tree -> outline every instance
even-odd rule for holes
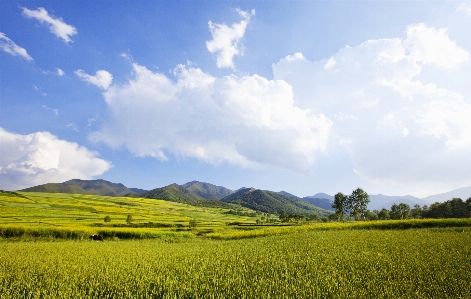
[[[193,230],[196,229],[197,225],[197,221],[193,219],[194,220],[190,220],[189,223],[190,230],[191,229]]]
[[[350,196],[349,195],[346,202],[346,206],[351,212],[351,214],[356,220],[365,219],[366,217],[367,206],[370,201],[369,196],[365,191],[360,188],[355,189]]]
[[[131,224],[133,222],[133,218],[132,215],[128,215],[126,221],[127,224]]]
[[[287,222],[289,221],[289,217],[287,213],[283,210],[280,214],[279,219],[283,222]]]
[[[388,210],[384,208],[380,211],[379,211],[378,215],[378,219],[381,220],[388,220],[390,219],[390,215]]]
[[[378,214],[370,211],[368,209],[365,214],[366,219],[371,220],[378,220]]]
[[[347,199],[349,198],[342,193],[340,192],[335,195],[333,205],[332,203],[332,208],[336,209],[335,214],[337,219],[343,221],[344,223],[346,215],[347,211]]]
[[[390,215],[391,219],[405,219],[409,218],[410,214],[410,206],[404,203],[400,203],[399,205],[395,204],[392,205]]]
[[[415,204],[413,208],[411,210],[411,216],[414,218],[419,219],[417,218],[422,218],[423,210],[423,209],[419,204]]]
[[[111,222],[111,217],[109,216],[105,216],[104,218],[104,222]]]

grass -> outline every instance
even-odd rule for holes
[[[286,235],[241,240],[217,241],[204,238],[98,242],[90,241],[80,242],[69,240],[58,242],[18,242],[0,241],[0,298],[274,298],[468,298],[471,293],[471,228],[434,228],[430,229],[387,230],[322,230],[293,233]]]
[[[229,222],[255,223],[254,217],[225,214],[229,209],[216,208],[196,207],[185,204],[153,199],[102,196],[94,195],[26,192],[15,194],[2,192],[0,196],[0,236],[7,237],[36,236],[81,239],[92,233],[99,233],[110,237],[127,236],[134,238],[155,238],[163,235],[188,236],[188,225],[191,220],[196,220],[198,229],[202,231],[216,231],[224,229]],[[132,215],[134,221],[130,224],[126,224],[127,215]],[[104,223],[105,216],[111,217],[111,222]],[[253,212],[247,208],[246,212]]]

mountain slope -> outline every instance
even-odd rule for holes
[[[334,211],[336,209],[332,208],[333,201],[327,198],[322,198],[307,196],[309,197],[304,197],[300,199],[313,205],[330,211]]]
[[[176,202],[184,203],[197,206],[212,207],[228,208],[230,209],[237,208],[237,206],[217,200],[213,200],[207,199],[201,197],[184,187],[177,184],[172,184],[161,188],[157,188],[140,195],[145,198],[161,199]]]
[[[445,193],[433,195],[423,198],[423,200],[428,202],[429,204],[431,203],[438,202],[442,202],[453,199],[454,198],[461,198],[463,201],[471,197],[471,186],[467,187],[465,187],[450,191]]]
[[[42,185],[31,187],[19,191],[28,192],[37,192],[60,193],[90,194],[108,196],[122,196],[130,194],[138,194],[122,184],[118,183],[119,184],[114,183],[104,180],[86,180],[74,179],[61,183],[50,183]]]
[[[267,191],[251,188],[244,188],[220,200],[222,201],[236,204],[255,210],[268,213],[278,214],[284,211],[289,214],[299,214],[308,216],[312,214],[325,215],[329,214],[329,212],[318,207],[314,206],[295,197],[286,196],[275,192]]]
[[[202,198],[207,199],[216,200],[221,199],[233,193],[233,191],[224,187],[218,186],[208,183],[200,182],[196,181],[192,181],[185,184],[181,186]]]

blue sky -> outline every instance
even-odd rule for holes
[[[359,186],[371,194],[425,196],[471,185],[471,123],[470,54],[471,2],[455,1],[290,1],[19,1],[2,1],[0,13],[0,188],[12,190],[52,182],[62,182],[73,178],[88,179],[100,178],[134,187],[150,189],[174,183],[182,184],[192,180],[204,181],[234,189],[249,187],[279,191],[284,190],[299,196],[350,191]]]

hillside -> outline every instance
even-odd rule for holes
[[[218,186],[208,183],[200,182],[196,181],[192,181],[185,184],[181,186],[202,198],[206,199],[215,200],[221,199],[235,192],[222,186]]]
[[[187,228],[190,220],[198,220],[198,228],[209,228],[220,227],[225,228],[227,222],[255,223],[256,217],[245,216],[226,213],[230,209],[212,208],[196,208],[191,205],[162,200],[138,198],[81,194],[0,191],[0,227],[7,225],[18,225],[22,227],[43,230],[47,227],[53,227],[61,230],[83,231],[93,233],[105,229],[136,228],[136,232],[149,233],[154,233],[162,231],[171,232],[177,232],[183,228]],[[132,223],[127,222],[128,214],[132,216]],[[106,216],[110,217],[109,222],[104,221]],[[252,210],[244,209],[244,211],[251,214]]]
[[[268,213],[278,214],[284,211],[289,214],[299,214],[307,216],[313,214],[324,216],[329,214],[329,212],[325,210],[305,202],[295,197],[286,196],[275,192],[267,191],[251,188],[244,188],[222,199],[221,201],[236,204],[255,210]]]
[[[237,206],[217,200],[207,199],[199,196],[188,189],[184,187],[177,184],[172,184],[161,188],[157,188],[140,195],[145,198],[149,198],[166,200],[174,202],[184,203],[196,206],[212,207],[216,207],[225,208],[231,209]]]
[[[313,205],[330,211],[334,211],[336,209],[332,208],[333,201],[330,199],[322,197],[323,198],[315,197],[309,197],[311,196],[307,197],[301,198],[301,200],[305,201]]]
[[[461,198],[463,201],[471,197],[471,186],[467,187],[465,187],[457,189],[444,193],[433,195],[423,198],[423,200],[429,203],[439,202],[443,202],[449,200],[453,198]]]
[[[81,194],[88,194],[108,196],[117,196],[134,195],[138,195],[138,192],[136,192],[119,183],[114,183],[104,180],[99,179],[97,180],[84,180],[75,179],[60,183],[50,183],[32,187],[24,189],[18,191],[27,192],[35,192],[58,193]]]

